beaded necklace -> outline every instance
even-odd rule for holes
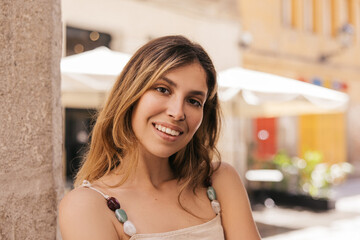
[[[136,228],[133,223],[129,220],[128,219],[127,215],[124,209],[122,209],[119,202],[116,198],[108,196],[92,186],[90,182],[86,180],[84,180],[81,186],[89,188],[99,193],[106,199],[108,208],[114,212],[116,217],[123,225],[123,229],[125,233],[131,237],[132,236],[137,233],[136,232]],[[217,200],[217,198],[215,190],[212,186],[210,178],[207,178],[206,181],[205,185],[207,186],[207,190],[206,192],[208,197],[211,202],[211,204],[212,208],[216,215],[220,214],[221,207],[220,209],[220,204]]]

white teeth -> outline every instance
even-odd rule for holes
[[[156,123],[155,128],[162,132],[169,134],[169,135],[176,136],[180,135],[180,132],[169,128],[167,128],[163,126],[157,124]]]

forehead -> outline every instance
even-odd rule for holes
[[[201,65],[199,63],[195,62],[195,63],[190,64],[173,69],[164,74],[165,75],[160,78],[160,80],[170,80],[167,82],[171,82],[175,84],[172,84],[180,87],[181,86],[186,86],[186,87],[195,89],[200,91],[201,90],[205,92],[207,92],[208,88],[207,83],[207,76],[205,71]]]

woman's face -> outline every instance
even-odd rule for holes
[[[186,146],[193,136],[201,124],[203,116],[203,107],[206,100],[207,92],[206,73],[198,62],[192,64],[177,68],[169,72],[155,82],[151,88],[145,92],[136,105],[132,115],[132,128],[140,144],[140,149],[156,157],[167,158]]]

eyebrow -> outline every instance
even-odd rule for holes
[[[200,91],[194,90],[189,92],[191,93],[189,94],[201,96],[205,98],[206,96],[205,92],[204,91]],[[161,77],[160,80],[164,80],[165,81],[172,86],[176,88],[177,86],[177,84],[168,78],[166,77]]]

